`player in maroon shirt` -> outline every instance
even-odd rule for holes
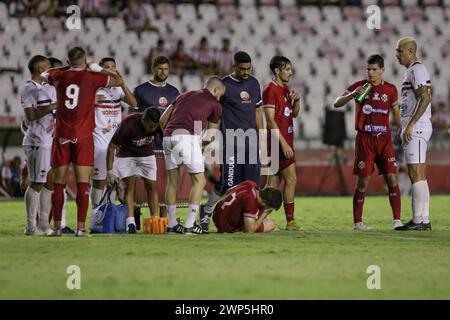
[[[347,88],[346,92],[336,99],[334,108],[342,107],[363,92],[363,86],[367,83],[371,84],[371,90],[362,103],[355,102],[355,128],[357,132],[355,143],[355,159],[353,173],[358,176],[356,189],[354,194],[353,203],[354,230],[365,230],[370,229],[362,221],[363,206],[366,190],[376,163],[380,174],[383,174],[389,189],[389,199],[392,210],[394,228],[402,225],[400,220],[401,206],[400,193],[397,182],[397,166],[390,133],[389,116],[391,110],[393,112],[394,120],[399,127],[400,117],[397,90],[395,86],[383,80],[384,66],[384,59],[379,55],[371,55],[367,61],[367,79],[356,82]]]
[[[271,187],[267,187],[259,191],[255,181],[247,180],[229,189],[224,197],[218,201],[213,210],[213,220],[217,228],[217,233],[230,233],[242,231],[250,233],[259,232],[266,232],[273,231],[276,226],[274,222],[265,218],[274,210],[278,210],[281,206],[282,202],[282,197],[281,193],[278,189]]]
[[[206,83],[206,87],[200,90],[187,92],[178,96],[173,105],[169,106],[163,114],[160,121],[161,127],[164,131],[163,145],[165,158],[166,168],[168,172],[168,182],[166,192],[166,202],[169,222],[168,227],[169,232],[196,234],[204,233],[201,227],[195,224],[195,222],[206,181],[204,174],[204,164],[202,147],[211,142],[214,130],[208,130],[206,136],[202,141],[203,132],[207,129],[217,129],[222,115],[222,108],[219,102],[220,98],[225,92],[225,87],[219,77],[210,77]],[[189,199],[188,215],[184,227],[178,224],[176,216],[176,192],[179,185],[179,168],[181,164],[185,166],[192,180],[192,187]]]
[[[286,230],[298,230],[301,228],[295,223],[294,214],[295,188],[297,179],[293,141],[294,141],[293,118],[298,116],[300,109],[300,94],[294,90],[289,89],[287,85],[290,77],[293,74],[291,61],[284,56],[275,56],[271,59],[270,66],[274,76],[273,80],[266,86],[263,92],[263,105],[267,123],[267,129],[274,130],[279,130],[280,153],[279,154],[279,171],[268,177],[267,186],[278,187],[282,179],[284,182],[283,192],[284,208],[287,223]],[[268,143],[270,151],[270,137]],[[277,155],[271,155],[272,159]]]
[[[61,236],[61,214],[64,201],[64,190],[66,174],[71,161],[74,166],[77,183],[77,217],[78,225],[75,236],[85,236],[85,222],[89,200],[89,181],[94,159],[93,131],[95,126],[94,107],[95,93],[100,87],[119,86],[123,83],[121,76],[105,70],[98,66],[100,72],[94,72],[86,70],[88,66],[84,50],[79,47],[75,47],[68,51],[69,67],[51,69],[46,72],[49,84],[55,86],[57,94],[56,125],[53,139],[51,164],[54,171],[54,192],[52,196],[52,202],[54,218],[54,231],[49,235],[54,236]]]
[[[106,164],[108,180],[109,185],[115,181],[116,175],[125,181],[125,190],[124,197],[128,208],[127,229],[127,233],[136,233],[136,225],[134,215],[134,196],[136,176],[140,176],[143,180],[147,194],[147,198],[150,210],[152,216],[159,216],[158,206],[159,202],[156,186],[157,170],[156,159],[154,155],[154,139],[157,132],[160,132],[159,125],[160,114],[157,108],[152,107],[145,109],[144,113],[136,113],[131,115],[124,119],[117,130],[114,134],[108,146]],[[114,158],[115,150],[118,150],[115,160]]]

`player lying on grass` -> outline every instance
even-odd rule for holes
[[[217,228],[217,233],[229,233],[238,232],[257,233],[273,231],[276,227],[273,221],[266,219],[269,214],[274,210],[278,210],[281,206],[282,202],[282,194],[278,189],[271,187],[267,187],[259,191],[255,182],[247,180],[229,189],[223,198],[216,203],[213,212],[213,220]]]

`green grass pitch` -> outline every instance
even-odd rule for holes
[[[266,234],[212,234],[200,236],[176,235],[96,235],[89,238],[76,238],[70,234],[60,238],[24,237],[25,209],[23,202],[0,202],[2,223],[0,229],[0,299],[450,299],[450,196],[431,196],[432,232],[393,232],[391,225],[391,214],[387,196],[367,196],[365,204],[364,221],[374,229],[368,232],[352,232],[351,197],[300,197],[296,199],[296,213],[305,231],[291,232],[282,230]],[[66,286],[68,265],[78,265],[81,271],[81,290],[69,290]],[[381,290],[368,290],[366,283],[369,276],[366,269],[371,265],[378,265],[381,271]],[[407,221],[411,215],[410,200],[408,196],[402,199],[403,221]],[[75,220],[75,204],[71,201],[68,206],[68,219],[72,227]],[[283,226],[284,217],[281,209],[269,216]],[[179,216],[184,218],[186,210],[178,209]]]

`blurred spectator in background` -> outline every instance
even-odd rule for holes
[[[450,127],[450,114],[447,105],[443,102],[439,102],[437,107],[431,118],[433,128],[434,144],[435,148],[442,149],[447,149],[448,145],[447,141],[450,135],[449,131]]]
[[[2,185],[11,197],[22,197],[23,195],[20,187],[21,171],[21,159],[19,156],[15,156],[13,160],[9,162],[5,161],[3,164],[1,172],[2,181]]]
[[[227,38],[223,38],[222,41],[222,47],[221,49],[217,51],[215,59],[217,64],[217,67],[216,74],[222,77],[231,73],[232,71],[233,58],[233,54],[230,49],[230,40]]]
[[[196,69],[194,63],[191,57],[185,49],[184,41],[180,39],[177,43],[176,49],[175,50],[170,57],[171,62],[172,66],[171,70],[173,74],[180,76],[181,79],[184,74],[190,70]]]
[[[321,57],[332,60],[335,59],[344,57],[343,56],[343,55],[339,48],[334,44],[329,41],[328,39],[324,39],[320,45],[317,51],[318,56]]]
[[[209,47],[208,41],[206,37],[202,37],[200,40],[199,46],[193,50],[193,58],[196,64],[197,69],[202,77],[205,76],[212,75],[214,72],[214,56],[213,52]]]
[[[102,18],[106,23],[106,19],[111,16],[112,10],[111,6],[114,1],[106,0],[78,0],[78,6],[80,7],[83,17],[97,17]]]
[[[152,74],[153,60],[157,57],[161,56],[168,57],[170,56],[169,49],[168,51],[165,47],[165,42],[163,38],[159,38],[157,42],[157,43],[156,47],[152,47],[150,50],[146,60],[146,73],[148,74]]]
[[[45,1],[38,0],[35,0],[31,1],[31,11],[32,15],[38,17],[42,16],[51,17],[55,16],[58,6],[58,1],[56,0],[43,0]]]
[[[159,33],[158,28],[154,27],[150,22],[147,11],[143,5],[142,1],[134,0],[130,0],[126,8],[120,12],[120,16],[124,19],[127,27],[129,31],[136,31],[140,38],[140,33],[144,31],[151,31]]]

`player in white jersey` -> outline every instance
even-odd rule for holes
[[[91,193],[91,198],[92,206],[100,204],[103,192],[107,182],[106,157],[107,148],[110,141],[122,119],[121,104],[122,100],[134,108],[137,106],[137,101],[127,86],[124,84],[120,87],[113,87],[101,88],[96,92],[95,115],[96,126],[94,130],[94,167],[92,173],[93,187]],[[117,73],[115,59],[111,57],[104,57],[98,64],[105,69]]]
[[[21,102],[25,115],[27,130],[24,135],[23,144],[24,152],[27,158],[27,162],[30,184],[27,188],[25,194],[25,200],[27,215],[27,226],[25,232],[26,235],[44,234],[49,231],[49,225],[48,221],[51,208],[51,186],[46,185],[47,179],[47,175],[50,169],[50,161],[52,142],[52,136],[54,128],[54,117],[52,112],[56,107],[56,92],[54,87],[43,82],[40,74],[51,67],[50,61],[45,57],[40,55],[36,55],[29,61],[28,65],[31,75],[31,79],[27,81],[22,90],[21,95]],[[39,226],[36,225],[36,218],[39,213]]]
[[[407,68],[406,74],[402,84],[400,107],[400,111],[402,123],[402,129],[399,137],[403,143],[405,154],[405,158],[408,168],[408,172],[412,187],[412,203],[413,219],[403,226],[395,229],[402,230],[431,230],[431,225],[429,217],[429,204],[430,194],[428,184],[426,178],[426,155],[427,145],[432,133],[431,114],[431,82],[429,74],[425,66],[416,57],[417,45],[415,39],[411,37],[403,37],[397,42],[396,55],[399,63]]]

